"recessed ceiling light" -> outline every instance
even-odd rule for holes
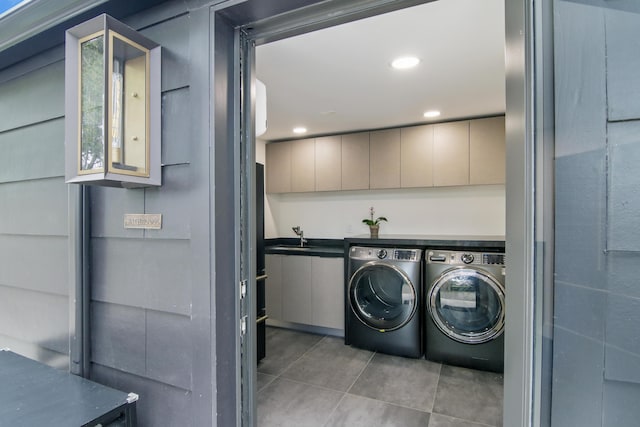
[[[426,118],[434,118],[440,116],[440,111],[435,110],[432,110],[425,112],[423,116]]]
[[[307,132],[307,129],[304,127],[295,127],[293,130],[294,133],[298,134],[302,134]]]
[[[391,62],[391,66],[396,69],[407,69],[412,68],[418,65],[421,60],[416,57],[408,56],[406,57],[400,57],[395,59]]]

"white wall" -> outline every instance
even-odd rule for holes
[[[503,185],[416,189],[353,191],[318,193],[282,194],[270,194],[265,198],[270,214],[265,216],[265,234],[266,238],[281,237],[296,237],[290,228],[299,224],[308,238],[341,238],[368,234],[368,228],[361,220],[369,217],[369,207],[373,206],[377,216],[385,216],[389,221],[381,223],[380,234],[425,235],[505,235],[505,191]]]
[[[386,216],[389,221],[381,224],[380,234],[425,235],[505,235],[505,185],[486,185],[411,189],[375,190],[282,194],[268,194],[265,198],[265,238],[296,237],[290,227],[300,225],[307,238],[341,238],[368,234],[368,228],[361,220],[369,217],[369,207],[374,206],[377,216]],[[265,143],[259,140],[256,146],[256,158],[258,162],[265,163]]]

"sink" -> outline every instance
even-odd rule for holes
[[[318,250],[326,249],[326,247],[314,246],[306,246],[302,247],[298,245],[276,245],[274,246],[269,246],[270,249],[275,250],[299,251],[303,251]]]
[[[344,251],[342,247],[326,246],[321,246],[313,245],[301,247],[299,245],[295,245],[279,244],[280,245],[266,246],[266,253],[285,253],[324,254],[340,254]]]

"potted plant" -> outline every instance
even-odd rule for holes
[[[381,216],[374,219],[375,212],[374,207],[370,207],[370,218],[366,218],[361,221],[369,226],[371,238],[378,238],[379,232],[379,226],[380,222],[384,221],[386,222],[388,218]]]

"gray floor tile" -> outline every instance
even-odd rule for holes
[[[412,359],[386,355],[377,353],[372,359],[348,393],[363,396],[427,412],[431,412],[436,394],[436,389],[441,365],[422,359]]]
[[[315,346],[302,357],[292,364],[290,368],[282,373],[283,377],[344,392],[350,387],[362,372],[373,355],[373,352],[359,349],[344,345],[344,340],[340,338],[326,337]]]
[[[326,425],[328,427],[425,427],[429,424],[429,413],[407,408],[354,395],[346,395],[330,418]]]
[[[258,392],[278,377],[258,372],[257,375],[257,390]]]
[[[344,395],[344,393],[280,378],[278,378],[258,393],[257,403],[258,409],[258,427],[292,426],[301,427],[308,427],[323,426]]]
[[[479,371],[458,367],[443,365],[440,375],[435,403],[433,408],[433,412],[467,420],[487,424],[493,426],[502,426],[503,390],[503,377],[499,374]]]
[[[273,375],[278,375],[284,371],[289,365],[298,359],[307,351],[321,340],[322,336],[293,331],[279,328],[266,328],[266,356],[258,365],[258,372]]]
[[[434,413],[432,413],[429,422],[428,427],[487,427],[487,425],[464,420],[443,415]]]

